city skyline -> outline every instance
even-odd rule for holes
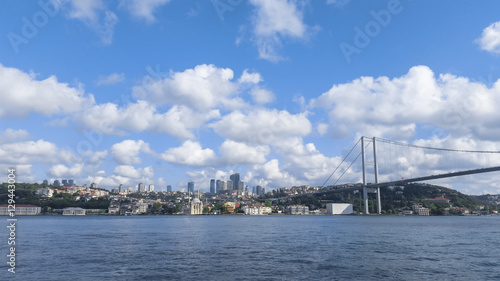
[[[119,3],[94,0],[84,2],[43,0],[20,3],[9,1],[1,2],[0,78],[2,103],[0,113],[4,125],[0,127],[0,168],[15,167],[19,182],[37,182],[72,179],[77,183],[109,188],[129,187],[158,190],[187,190],[190,181],[203,192],[210,192],[210,179],[215,179],[213,189],[220,188],[230,180],[232,190],[260,186],[268,191],[275,188],[305,185],[321,186],[361,136],[378,137],[424,146],[459,149],[500,151],[496,108],[500,107],[500,17],[497,13],[500,3],[489,0],[476,5],[453,1],[426,2],[412,1],[293,1],[289,0],[209,1],[124,1]],[[494,173],[433,182],[469,194],[500,193],[500,185]],[[396,161],[406,164],[405,169],[419,169],[424,176],[435,173],[431,163],[438,161],[431,157],[414,166],[409,156],[398,156]],[[358,183],[362,178],[358,164],[344,174],[344,182]],[[471,157],[465,165],[499,165]],[[381,169],[382,176],[388,179],[401,177],[388,169]]]

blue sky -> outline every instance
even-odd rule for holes
[[[379,137],[426,146],[474,150],[500,150],[499,136],[500,76],[500,21],[498,1],[360,1],[224,0],[202,1],[158,0],[143,1],[65,0],[43,1],[1,1],[0,90],[2,101],[0,108],[0,167],[16,166],[19,180],[28,182],[72,178],[79,184],[97,183],[100,187],[113,188],[120,184],[136,187],[137,183],[154,184],[161,190],[168,184],[175,190],[185,189],[188,181],[194,180],[197,188],[207,192],[210,178],[228,180],[231,173],[238,171],[249,187],[259,184],[269,189],[304,184],[321,186],[360,136]],[[450,164],[439,166],[441,155],[428,154],[416,159],[413,155],[398,156],[380,177],[386,180],[396,179],[406,170],[424,175],[456,169]],[[500,193],[499,175],[489,174],[434,182],[471,194]],[[498,157],[462,157],[461,165],[471,168],[498,165]],[[355,165],[344,175],[343,182],[360,181],[359,165]],[[392,148],[380,146],[381,153]]]

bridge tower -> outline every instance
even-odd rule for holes
[[[361,137],[361,143],[362,163],[362,167],[363,189],[363,194],[364,208],[365,214],[369,214],[368,197],[368,193],[375,193],[377,197],[377,213],[381,215],[381,206],[380,187],[373,188],[367,187],[366,171],[367,162],[366,164],[365,138],[367,137]],[[378,173],[377,156],[376,143],[376,139],[374,136],[371,140],[373,151],[373,155],[374,179],[376,185],[378,182]]]

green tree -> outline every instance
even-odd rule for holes
[[[268,200],[265,201],[265,206],[267,207],[271,207],[272,205],[270,201]]]

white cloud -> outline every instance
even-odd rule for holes
[[[150,24],[156,20],[153,14],[154,10],[167,3],[171,0],[120,0],[120,7],[126,8],[131,14],[133,16],[137,18],[143,19]]]
[[[26,116],[29,112],[34,112],[45,115],[62,114],[76,112],[93,104],[94,100],[93,95],[85,96],[83,90],[69,87],[67,84],[58,82],[56,77],[52,76],[43,80],[37,80],[35,74],[28,74],[14,68],[5,67],[0,64],[0,96],[2,96],[2,102],[0,105],[0,118],[10,117],[8,118]]]
[[[263,80],[260,74],[256,72],[250,74],[246,68],[243,73],[239,79],[238,80],[239,83],[246,83],[257,84]]]
[[[61,164],[53,165],[48,172],[51,176],[58,178],[75,178],[79,177],[82,173],[84,165],[83,163],[81,163],[73,165],[73,167],[69,167],[65,165]]]
[[[362,77],[349,83],[335,85],[327,92],[310,102],[310,106],[323,108],[329,112],[331,129],[334,135],[342,137],[358,134],[368,136],[385,136],[392,139],[410,139],[416,134],[418,126],[428,126],[432,128],[440,128],[448,134],[452,134],[459,137],[471,134],[482,139],[491,139],[500,137],[500,124],[496,110],[500,105],[500,80],[490,88],[481,83],[449,74],[442,74],[436,78],[431,70],[425,66],[417,66],[411,68],[406,75],[391,79],[387,77]]]
[[[102,0],[70,0],[69,2],[70,8],[68,12],[68,17],[82,21],[83,23],[91,28],[100,35],[101,39],[104,44],[111,44],[113,36],[113,32],[114,27],[118,21],[118,17],[112,12],[108,10]]]
[[[286,38],[299,39],[306,39],[308,27],[303,22],[303,16],[301,12],[294,1],[282,0],[251,0],[250,3],[255,6],[256,12],[253,18],[254,27],[253,31],[258,49],[260,58],[272,61],[277,61],[282,59],[276,50],[282,45],[282,40]]]
[[[8,164],[31,164],[34,162],[54,162],[58,161],[59,157],[59,150],[55,144],[42,140],[36,141],[26,141],[22,142],[10,143],[0,145],[0,162]]]
[[[0,144],[7,143],[24,140],[30,138],[30,134],[25,130],[23,129],[15,130],[8,128],[1,134],[0,135]]]
[[[213,65],[197,65],[194,69],[188,69],[183,72],[171,72],[169,76],[162,80],[155,80],[151,79],[144,81],[142,85],[134,87],[133,92],[136,97],[153,102],[156,104],[173,104],[189,106],[202,111],[207,111],[219,105],[234,107],[234,105],[229,98],[237,92],[237,84],[232,82],[233,76],[233,71],[228,68],[218,68]]]
[[[219,151],[221,155],[221,162],[226,165],[251,164],[262,163],[266,161],[266,157],[270,152],[270,147],[263,145],[252,146],[244,143],[227,140],[221,144]]]
[[[325,123],[319,123],[317,126],[317,130],[320,135],[323,136],[327,134],[329,127],[329,125]]]
[[[209,125],[220,135],[236,141],[243,142],[266,144],[270,144],[275,143],[284,138],[292,136],[303,136],[308,135],[311,131],[311,124],[307,118],[307,114],[303,113],[294,115],[286,111],[271,110],[265,109],[255,109],[246,114],[239,111],[235,111],[225,116],[220,120]]]
[[[275,98],[274,94],[270,91],[265,89],[262,89],[258,87],[255,87],[250,93],[252,97],[254,102],[258,104],[263,104],[272,102]]]
[[[121,74],[115,73],[113,73],[108,76],[100,76],[98,82],[97,80],[96,85],[110,85],[119,83],[125,80],[125,76],[122,72]]]
[[[89,176],[83,181],[88,182],[95,182],[99,187],[110,188],[118,187],[121,184],[123,184],[125,188],[131,187],[135,190],[137,190],[137,184],[142,183],[146,185],[154,183],[154,170],[152,166],[141,168],[136,168],[132,166],[128,165],[120,165],[115,167],[112,175],[108,175],[103,171],[99,172],[92,176]]]
[[[216,156],[213,150],[209,149],[210,148],[203,149],[200,143],[189,140],[187,140],[179,147],[167,149],[164,153],[160,155],[163,160],[176,164],[190,165],[195,166],[209,166],[214,164],[217,160]]]
[[[110,153],[116,162],[120,164],[141,164],[141,159],[137,156],[141,153],[151,154],[153,153],[150,148],[148,143],[147,143],[142,140],[134,141],[136,140],[126,140],[115,144],[111,146]]]
[[[481,49],[492,53],[499,54],[500,54],[500,22],[495,22],[490,25],[483,30],[481,37],[476,40],[476,43],[478,43]]]
[[[110,103],[97,105],[87,110],[81,112],[75,115],[75,120],[81,127],[97,130],[104,134],[113,134],[124,135],[127,130],[139,132],[144,131],[166,133],[178,138],[194,138],[192,130],[197,129],[207,121],[220,116],[219,110],[212,110],[204,112],[197,112],[185,106],[174,106],[168,111],[164,113],[158,113],[156,107],[145,101],[139,101],[136,103],[130,104],[125,108],[119,108],[116,104]]]

